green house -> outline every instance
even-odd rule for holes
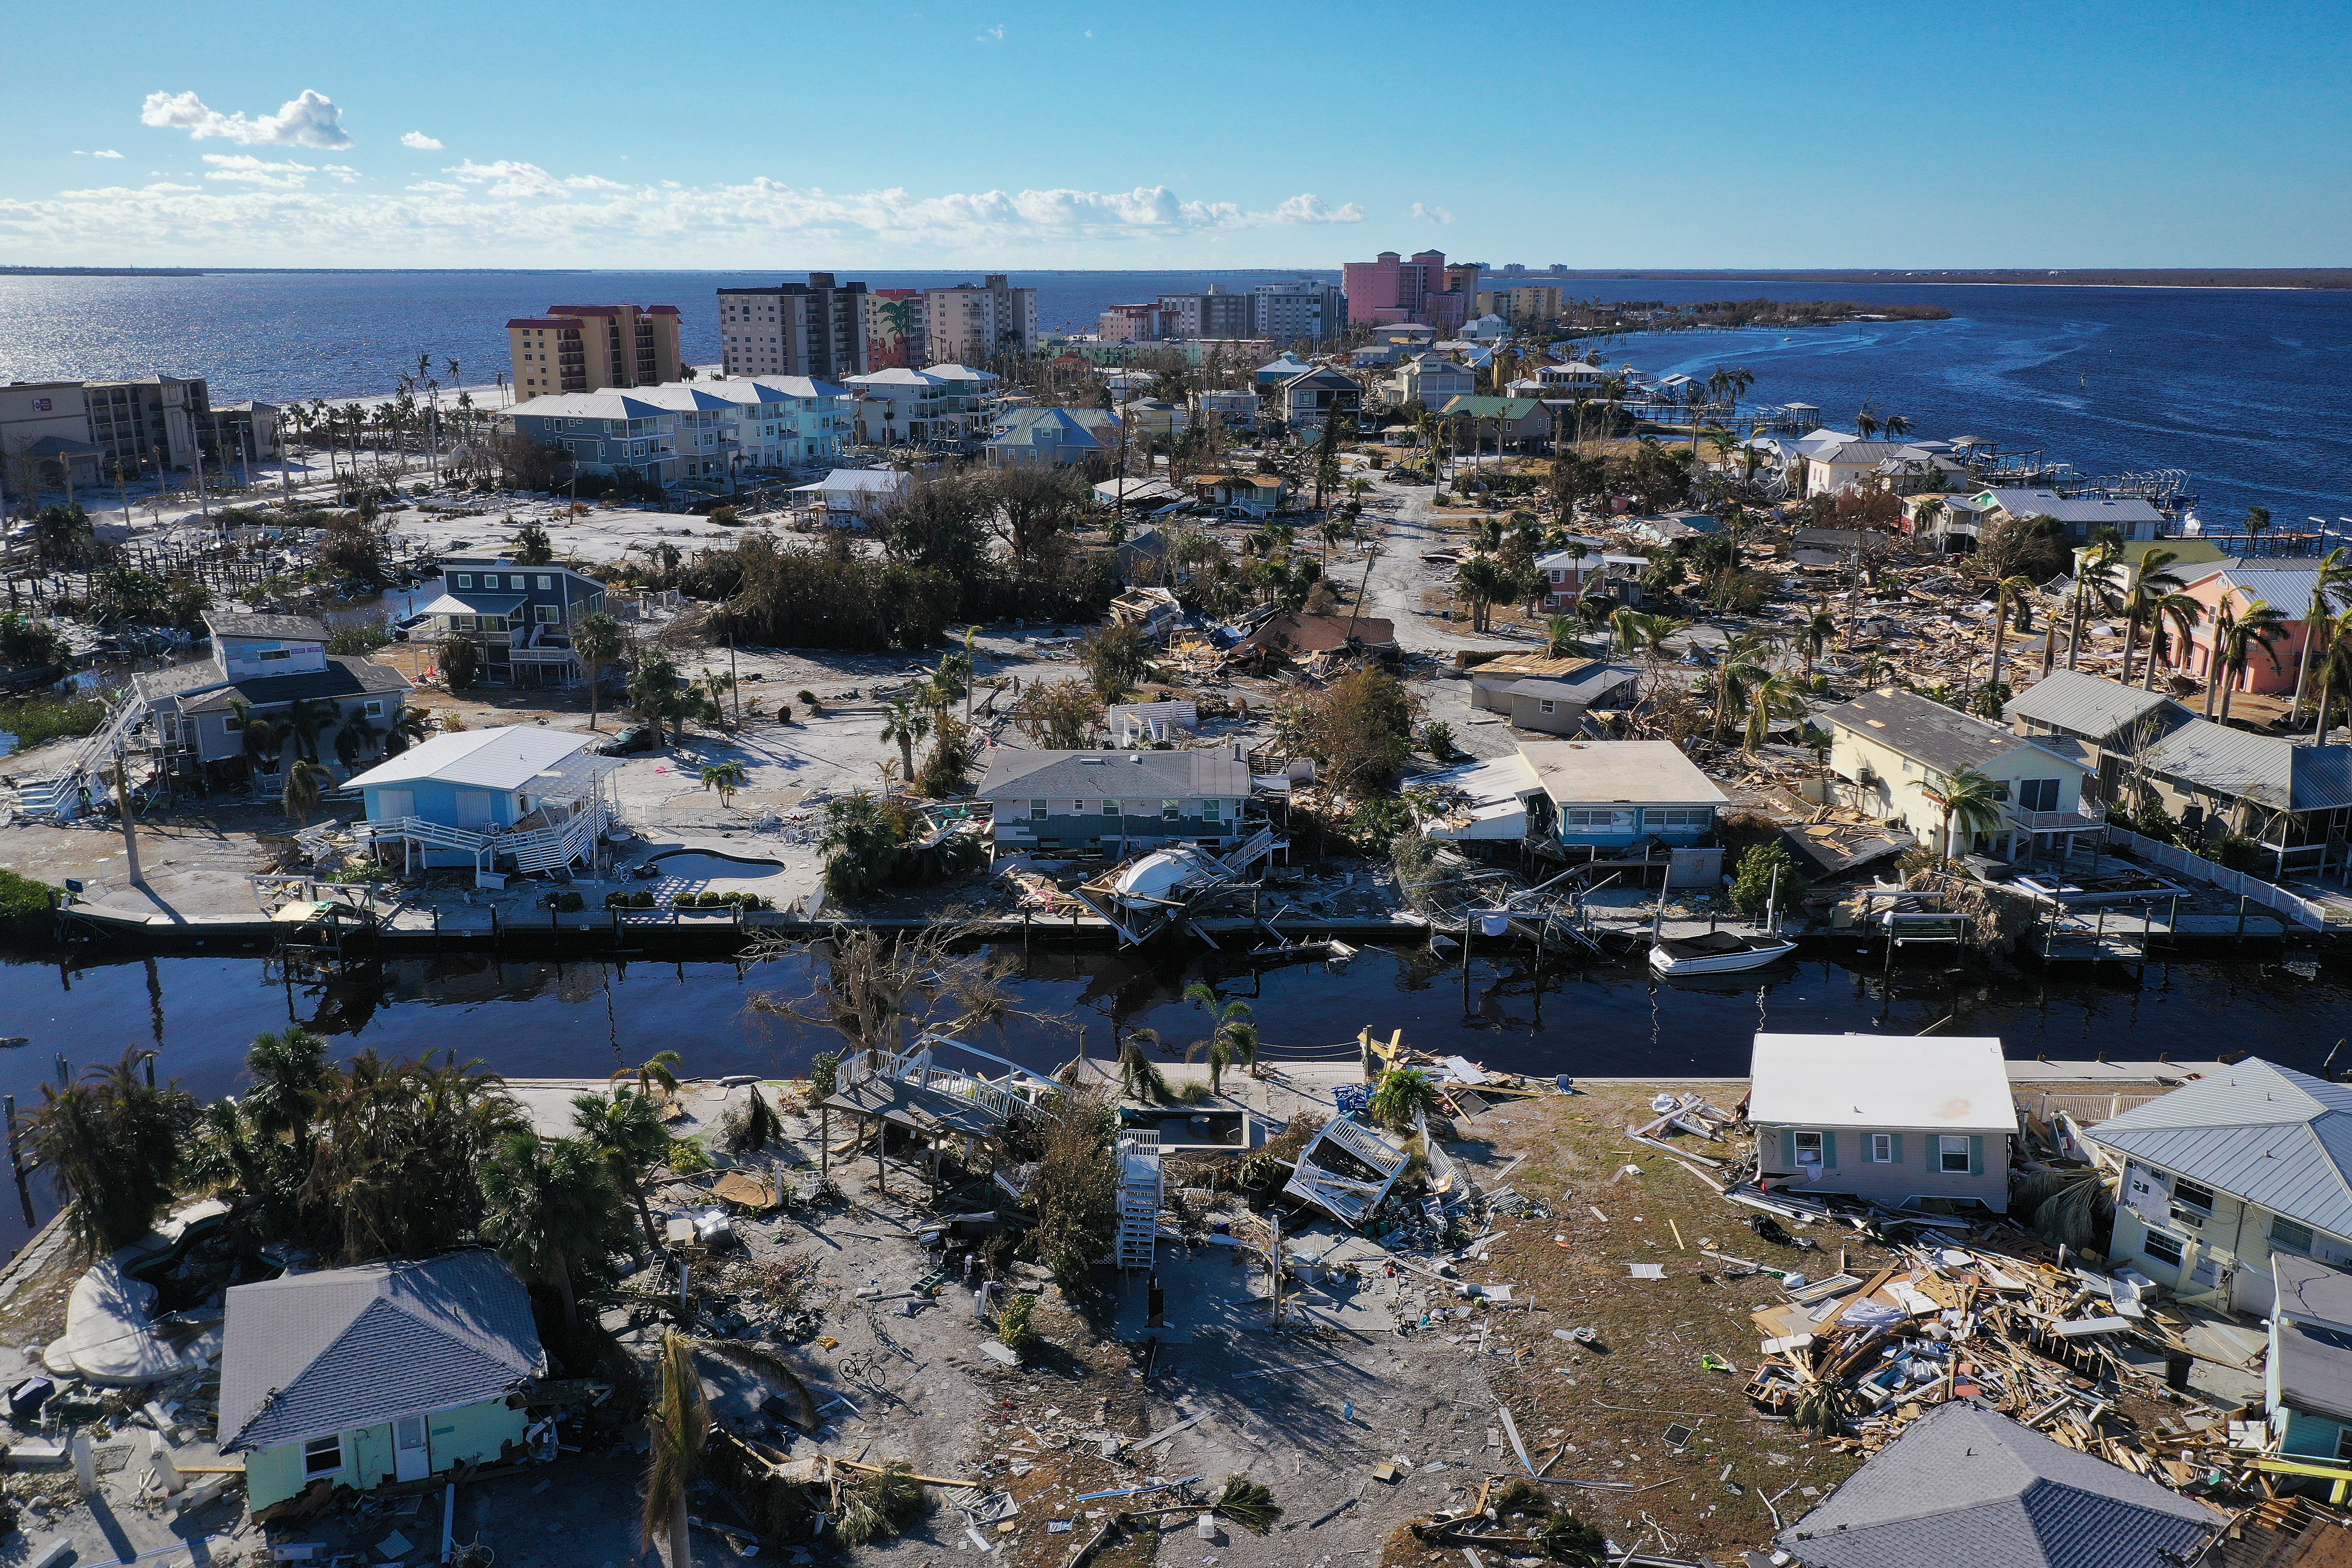
[[[302,1274],[233,1288],[227,1293],[219,1407],[220,1449],[245,1453],[249,1508],[263,1509],[323,1481],[361,1490],[425,1479],[466,1461],[494,1462],[520,1452],[526,1431],[519,1394],[548,1368],[524,1285],[503,1261],[487,1251],[464,1251],[418,1262],[393,1261]]]

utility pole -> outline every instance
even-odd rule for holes
[[[126,761],[121,742],[118,738],[114,753],[116,795],[119,815],[121,825],[131,886],[143,886],[143,878],[141,867],[134,823],[128,795]]]

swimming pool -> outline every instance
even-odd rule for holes
[[[781,875],[784,868],[780,861],[731,856],[699,850],[675,850],[653,858],[648,863],[657,867],[663,878],[684,881],[747,880]]]

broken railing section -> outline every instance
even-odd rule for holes
[[[1377,1209],[1409,1162],[1407,1151],[1380,1132],[1345,1115],[1328,1121],[1299,1154],[1296,1170],[1284,1188],[1285,1194],[1314,1205],[1351,1227],[1358,1226]]]
[[[1001,1126],[1021,1114],[1039,1112],[1038,1100],[1056,1090],[1057,1085],[1025,1068],[940,1032],[923,1034],[912,1048],[900,1052],[872,1050],[852,1053],[838,1065],[832,1104],[854,1111],[886,1114],[892,1102],[908,1097],[936,1115],[942,1110],[961,1113],[953,1119]],[[1001,1066],[1006,1070],[997,1078],[940,1062],[939,1054],[944,1048]]]

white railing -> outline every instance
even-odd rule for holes
[[[2327,907],[2302,898],[2261,879],[2237,872],[2175,846],[2159,842],[2111,824],[2106,828],[2106,842],[2128,849],[2132,854],[2157,866],[2240,896],[2314,930],[2326,930],[2331,921]]]

